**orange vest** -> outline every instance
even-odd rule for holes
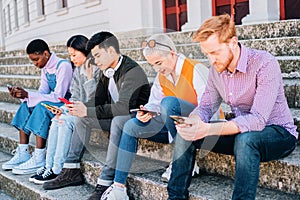
[[[169,80],[164,76],[160,74],[159,75],[159,81],[165,96],[173,96],[182,99],[191,103],[197,106],[198,104],[197,98],[197,94],[193,86],[194,68],[195,65],[199,63],[198,61],[186,58],[184,61],[181,73],[178,81],[176,86]],[[220,107],[219,115],[219,119],[225,119],[225,115],[222,109]]]
[[[198,104],[197,98],[197,94],[193,87],[194,67],[199,62],[197,61],[186,58],[184,61],[180,76],[176,86],[169,80],[163,75],[159,74],[159,81],[165,96],[173,96],[182,99],[191,103],[197,106]]]

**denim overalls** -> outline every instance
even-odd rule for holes
[[[24,101],[20,106],[18,110],[11,123],[11,124],[19,130],[23,130],[26,134],[30,135],[31,132],[41,137],[42,138],[47,139],[49,126],[50,126],[51,120],[54,116],[54,114],[46,108],[45,107],[41,105],[41,103],[45,103],[51,105],[57,106],[59,107],[63,105],[63,103],[61,102],[57,103],[46,101],[38,103],[35,107],[31,107],[29,108],[26,101]],[[49,74],[47,71],[46,76],[51,91],[53,91],[56,86],[56,74]],[[70,62],[67,60],[60,60],[56,66],[56,70],[58,69],[59,65],[63,62]],[[70,99],[71,95],[68,91],[65,96],[66,99]]]

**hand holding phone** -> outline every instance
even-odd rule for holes
[[[131,114],[132,113],[135,112],[143,112],[144,114],[149,113],[153,116],[157,116],[161,114],[160,113],[155,111],[144,110],[139,108],[135,109],[130,109]]]
[[[72,104],[74,103],[67,100],[68,99],[62,98],[61,97],[57,99],[59,99],[59,100],[66,104]]]
[[[54,106],[53,106],[43,103],[40,104],[44,106],[54,114],[61,114],[62,112],[60,109]]]
[[[186,124],[185,121],[185,120],[187,117],[180,116],[174,115],[172,115],[168,116],[178,124],[184,124],[191,126],[193,125],[190,124]]]

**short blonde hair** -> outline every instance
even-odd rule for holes
[[[157,42],[161,44],[166,45],[166,46],[163,46],[158,44],[153,48],[151,48],[147,46],[143,49],[143,55],[146,57],[153,54],[158,54],[164,56],[168,55],[170,52],[170,50],[176,53],[176,48],[174,43],[170,37],[165,34],[155,34],[146,39],[147,42],[151,40],[155,40]],[[171,48],[169,50],[168,46],[169,47]],[[168,47],[166,47],[167,45]]]
[[[223,43],[227,43],[229,39],[230,39],[235,36],[236,36],[236,30],[234,21],[232,20],[228,14],[222,14],[224,15],[214,16],[204,21],[200,28],[194,33],[193,37],[193,41],[196,42],[201,42],[207,40],[209,36],[216,33],[218,35],[219,41],[219,42]]]

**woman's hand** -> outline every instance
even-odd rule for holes
[[[138,120],[144,123],[145,123],[152,119],[153,116],[148,112],[138,111],[136,117]],[[145,110],[146,111],[145,107],[142,105],[140,107],[141,110]]]
[[[81,117],[86,117],[87,115],[87,108],[83,103],[79,101],[75,101],[74,103],[70,104],[65,104],[65,105],[67,108],[70,114],[74,116]]]

